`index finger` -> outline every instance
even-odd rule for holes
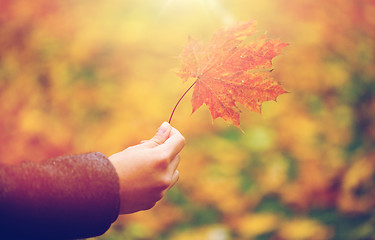
[[[157,148],[159,148],[159,150],[166,151],[169,155],[174,157],[175,156],[182,150],[185,144],[185,139],[180,132],[176,129],[172,127],[169,138],[162,144],[156,147]]]

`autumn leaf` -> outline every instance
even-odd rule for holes
[[[281,53],[281,50],[288,45],[277,40],[273,40],[267,39],[264,35],[254,40],[249,39],[256,31],[256,25],[254,20],[246,23],[241,23],[228,28],[223,28],[218,31],[209,42],[204,45],[202,42],[192,39],[186,44],[181,56],[182,62],[181,68],[177,74],[185,81],[193,78],[196,80],[188,90],[194,86],[194,90],[192,98],[192,113],[205,103],[208,107],[213,119],[220,117],[227,121],[231,121],[235,126],[239,127],[240,123],[240,110],[235,103],[240,103],[252,111],[261,113],[261,106],[264,101],[276,100],[277,96],[286,92],[279,83],[272,78],[271,74],[272,70],[272,59]]]

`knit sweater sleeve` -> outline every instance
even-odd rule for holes
[[[14,165],[0,165],[0,232],[2,236],[9,235],[10,239],[71,239],[92,237],[103,234],[118,217],[120,202],[118,177],[115,169],[106,156],[100,153],[88,153],[79,155],[63,156],[40,163],[27,162]]]

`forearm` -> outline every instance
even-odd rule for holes
[[[59,237],[64,238],[81,238],[99,235],[105,232],[118,215],[120,201],[118,177],[114,168],[105,156],[99,153],[89,153],[80,155],[61,157],[38,164],[34,163],[24,163],[14,166],[1,167],[0,172],[0,213],[0,228],[15,229],[15,234],[21,230],[28,234],[50,236],[55,239]]]

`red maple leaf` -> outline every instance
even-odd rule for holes
[[[178,75],[185,81],[191,78],[196,79],[188,91],[194,86],[194,90],[192,98],[192,112],[194,113],[203,103],[207,105],[211,113],[213,119],[220,117],[227,121],[231,121],[235,126],[239,127],[240,123],[240,110],[236,104],[238,102],[252,111],[261,113],[261,106],[264,101],[276,100],[277,96],[286,92],[278,82],[273,79],[271,75],[272,70],[272,59],[276,56],[280,54],[282,49],[288,45],[277,40],[271,40],[263,36],[251,41],[250,37],[255,33],[256,29],[254,20],[246,23],[241,23],[228,28],[224,28],[219,30],[208,43],[204,44],[199,41],[191,39],[185,46],[181,56],[182,61],[182,65]]]

